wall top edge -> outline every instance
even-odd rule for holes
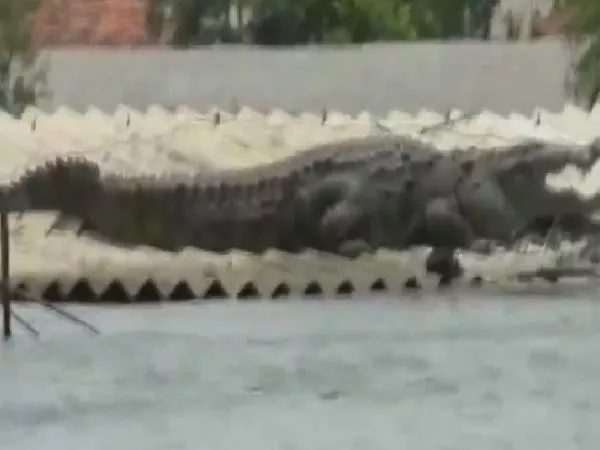
[[[324,107],[320,110],[286,110],[279,108],[274,108],[265,111],[245,106],[223,108],[215,106],[202,110],[191,108],[185,105],[171,107],[155,104],[149,106],[145,109],[139,109],[122,104],[118,105],[115,109],[108,110],[91,105],[84,109],[78,109],[63,105],[58,106],[52,109],[33,107],[27,107],[22,116],[22,120],[45,117],[81,118],[86,117],[104,117],[108,118],[125,115],[136,116],[201,116],[208,117],[218,115],[222,118],[251,117],[257,117],[287,116],[291,118],[302,118],[308,116],[323,118],[335,116],[342,116],[350,120],[370,119],[375,120],[401,116],[416,118],[425,117],[456,120],[460,118],[465,119],[483,116],[499,119],[510,119],[515,118],[536,120],[541,116],[571,117],[586,120],[593,118],[600,118],[600,105],[588,112],[574,104],[566,103],[561,110],[550,110],[543,108],[533,108],[529,115],[516,111],[506,114],[500,114],[486,109],[475,112],[462,111],[458,108],[453,108],[443,111],[438,111],[422,108],[413,113],[400,109],[392,109],[383,114],[376,114],[365,110],[357,114],[352,114],[333,108]],[[0,112],[0,118],[6,120],[15,119],[6,112]]]
[[[200,51],[246,50],[251,52],[260,51],[269,52],[274,51],[339,50],[354,50],[378,48],[443,46],[448,47],[466,47],[470,46],[487,47],[538,47],[550,44],[568,45],[569,41],[565,38],[553,36],[547,36],[531,41],[522,40],[512,41],[501,40],[458,39],[403,41],[384,41],[360,43],[346,43],[283,45],[270,45],[223,43],[193,46],[186,48],[176,48],[165,45],[143,44],[117,47],[105,45],[63,45],[49,46],[43,51],[52,53],[56,52],[87,51],[117,53],[129,52],[133,50],[138,51],[158,51],[170,53],[189,53]]]

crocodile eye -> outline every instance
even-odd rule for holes
[[[531,167],[526,160],[521,160],[517,162],[516,162],[514,166],[513,167],[515,176],[516,175],[527,175],[532,173],[532,169]]]
[[[463,161],[460,165],[461,170],[464,175],[468,176],[472,174],[474,167],[474,163],[472,160]]]

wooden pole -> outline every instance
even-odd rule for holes
[[[6,340],[10,339],[12,334],[11,325],[11,305],[10,280],[9,234],[8,219],[8,213],[5,211],[0,211],[0,244],[1,248],[0,252],[1,274],[1,288],[0,292],[2,303],[2,312],[3,334],[4,339]]]

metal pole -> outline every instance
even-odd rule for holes
[[[11,307],[10,276],[9,238],[8,215],[6,211],[0,211],[0,239],[1,253],[0,257],[1,269],[1,291],[3,326],[3,336],[5,340],[10,339],[12,334],[11,325]]]

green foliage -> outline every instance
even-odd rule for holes
[[[17,116],[21,114],[27,105],[35,104],[45,84],[45,72],[37,62],[37,53],[31,44],[30,31],[30,19],[38,6],[40,0],[0,0],[0,108]]]
[[[432,31],[434,18],[430,10],[420,7],[420,3],[408,0],[258,0],[254,12],[252,35],[253,41],[263,44],[275,43],[280,44],[344,42],[360,43],[379,40],[411,40],[421,38],[427,27]]]
[[[258,0],[255,12],[255,32],[257,41],[263,43],[275,42],[279,43],[328,42],[328,36],[346,36],[347,42],[362,42],[382,40],[444,39],[459,37],[469,37],[466,25],[476,30],[479,37],[489,38],[489,26],[493,11],[499,0]],[[473,23],[465,24],[465,13],[468,9]]]
[[[148,0],[145,19],[146,23],[146,30],[149,36],[158,41],[164,31],[165,23],[165,19],[164,12],[169,3],[165,0]]]
[[[343,29],[347,32],[351,42],[365,42],[375,40],[408,40],[417,38],[417,30],[411,25],[411,8],[409,4],[395,0],[380,0],[376,2],[369,0],[338,0],[335,4],[337,14],[335,26],[339,29]]]
[[[493,10],[500,0],[151,0],[148,18],[148,28],[156,36],[164,27],[162,12],[165,5],[172,5],[175,28],[173,44],[177,46],[239,39],[266,45],[281,45],[315,43],[358,43],[382,40],[442,39],[474,36],[484,38],[489,38],[489,26]],[[232,5],[242,8],[251,8],[253,17],[251,23],[237,35],[228,26],[229,13]],[[465,23],[465,10],[469,10],[470,23]],[[226,37],[224,31],[230,33]]]
[[[412,0],[409,2],[413,12],[412,17],[413,22],[418,29],[419,38],[446,38],[461,37],[465,35],[464,24],[464,13],[467,6],[468,0]]]
[[[596,0],[559,0],[555,3],[557,8],[567,13],[569,18],[567,29],[567,36],[578,56],[573,66],[574,77],[569,83],[569,88],[575,99],[581,102],[590,111],[600,98],[600,2]]]
[[[177,47],[185,47],[196,44],[204,44],[222,41],[228,42],[232,40],[232,31],[228,20],[230,10],[233,0],[148,0],[149,3],[146,16],[146,26],[149,33],[153,38],[158,39],[164,31],[167,24],[164,12],[169,11],[170,17],[174,24],[171,44]]]

